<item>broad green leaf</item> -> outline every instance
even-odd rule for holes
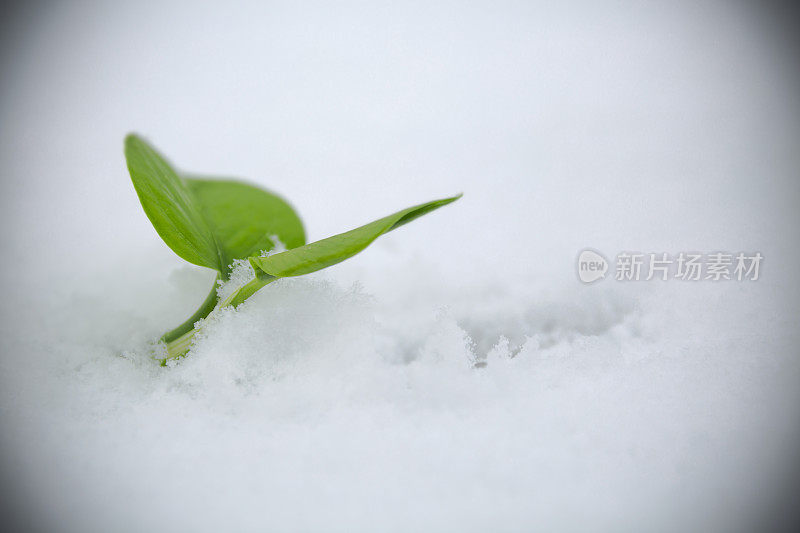
[[[186,184],[159,153],[140,137],[130,134],[125,138],[125,154],[130,175],[135,189],[146,214],[161,238],[178,256],[191,263],[221,271],[225,269],[229,261],[221,252],[210,227],[200,212],[192,194]]]
[[[196,199],[201,213],[211,228],[218,246],[223,249],[226,257],[232,259],[240,259],[255,255],[264,250],[270,251],[274,246],[273,238],[277,237],[289,250],[305,244],[305,234],[301,220],[290,205],[279,196],[254,186],[239,181],[210,179],[194,176],[186,176],[185,180],[189,189]]]
[[[434,201],[408,208],[350,231],[267,257],[251,257],[249,260],[259,278],[276,278],[303,275],[323,269],[345,260],[359,253],[380,236],[438,208],[457,200],[461,195]]]

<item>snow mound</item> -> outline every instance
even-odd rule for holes
[[[757,508],[764,469],[778,468],[764,456],[784,457],[789,435],[762,407],[789,397],[770,393],[764,383],[778,383],[787,363],[755,355],[764,351],[763,340],[738,329],[755,306],[766,311],[774,296],[764,284],[721,298],[712,286],[687,290],[557,289],[530,282],[511,297],[490,291],[472,295],[464,306],[459,291],[442,286],[436,299],[414,299],[415,304],[372,296],[358,284],[344,285],[320,274],[274,282],[236,309],[228,308],[206,321],[189,356],[170,368],[161,368],[147,355],[158,326],[130,311],[164,289],[130,290],[114,312],[97,310],[98,300],[80,291],[59,304],[50,300],[52,321],[31,326],[21,305],[12,355],[4,359],[2,397],[6,410],[3,449],[22,457],[28,491],[56,502],[41,520],[75,531],[185,530],[326,529],[331,523],[350,529],[404,530],[447,525],[474,532],[499,524],[556,524],[559,529],[616,529],[630,523],[674,530],[702,523],[723,530],[740,515],[723,513],[732,498],[744,511]],[[173,288],[187,302],[208,280],[201,277]],[[393,279],[402,301],[420,280]],[[783,436],[765,444],[755,437],[766,431]],[[105,328],[74,330],[88,318]],[[777,353],[790,353],[776,336],[771,347]],[[763,322],[765,330],[782,330],[785,323]]]

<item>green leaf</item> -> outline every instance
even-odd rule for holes
[[[138,136],[131,134],[125,138],[125,154],[130,175],[135,189],[145,212],[160,237],[178,256],[191,263],[221,271],[227,267],[227,259],[221,253],[211,229],[199,210],[192,194],[185,183],[162,156],[152,147]]]
[[[460,198],[459,196],[433,201],[408,208],[355,229],[304,246],[266,257],[250,257],[250,264],[261,273],[274,277],[286,277],[303,275],[323,269],[345,260],[359,253],[380,236],[401,226],[423,215]]]
[[[200,178],[195,176],[186,176],[185,181],[200,207],[200,211],[211,228],[217,243],[227,257],[239,259],[255,255],[264,250],[272,250],[275,245],[272,238],[277,237],[289,250],[305,244],[305,234],[301,220],[290,205],[279,196],[254,186],[238,181]]]
[[[380,236],[438,208],[457,200],[461,195],[433,201],[408,208],[355,229],[322,240],[266,257],[250,257],[249,261],[255,271],[256,279],[239,290],[229,302],[233,305],[237,305],[268,283],[282,277],[299,276],[323,269],[345,260],[359,253]]]

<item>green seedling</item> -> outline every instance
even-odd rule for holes
[[[280,278],[308,274],[334,265],[359,253],[380,236],[440,207],[457,200],[461,195],[429,202],[408,208],[347,232],[307,244],[302,223],[294,209],[279,196],[255,186],[237,181],[180,174],[150,145],[140,137],[130,134],[125,138],[125,155],[130,176],[145,213],[164,242],[180,257],[190,263],[215,270],[218,276],[208,296],[198,310],[182,324],[162,336],[161,340],[166,346],[166,357],[161,359],[162,364],[185,355],[191,348],[198,322],[222,307],[239,305],[266,285]],[[255,278],[222,300],[217,292],[218,281],[229,281],[234,260],[247,260],[254,271]],[[264,256],[275,248],[277,239],[286,247],[286,251]]]

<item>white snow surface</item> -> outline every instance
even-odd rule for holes
[[[800,438],[798,239],[800,88],[788,41],[773,13],[726,3],[631,6],[570,3],[557,8],[525,3],[305,5],[245,4],[224,12],[219,4],[55,5],[17,10],[0,59],[0,158],[4,252],[0,371],[0,510],[17,531],[117,532],[256,531],[751,531],[777,527],[797,481]],[[247,178],[286,195],[301,213],[311,241],[340,232],[415,203],[464,191],[464,198],[385,236],[356,258],[315,275],[276,281],[241,306],[209,319],[187,359],[163,369],[147,357],[153,340],[191,314],[213,285],[214,273],[183,263],[161,243],[141,210],[124,166],[120,141],[128,130],[141,131],[183,169]],[[575,258],[585,246],[605,252],[760,251],[765,259],[757,282],[603,281],[583,286],[575,276]]]

